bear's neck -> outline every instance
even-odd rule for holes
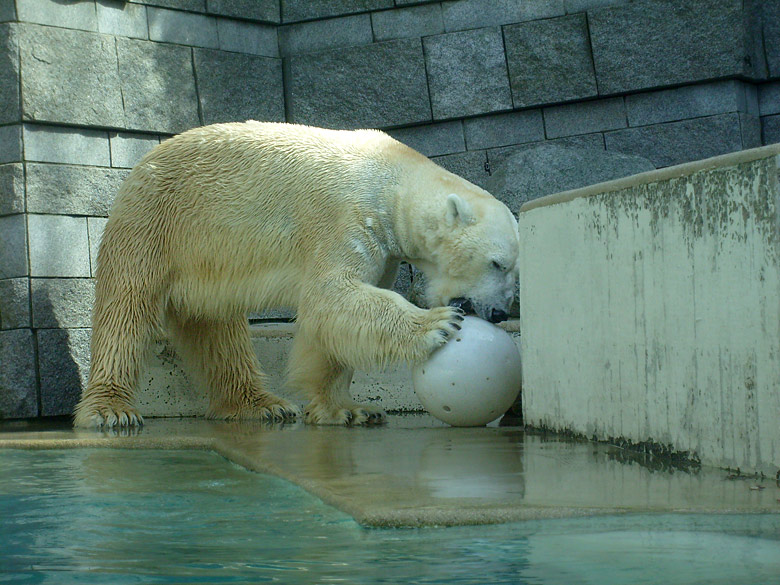
[[[432,207],[436,207],[437,201],[425,201],[419,196],[415,196],[415,189],[398,189],[395,193],[391,207],[392,227],[400,259],[417,265],[434,261],[431,242],[436,236],[438,222],[436,220],[438,216],[436,212]]]
[[[388,164],[383,167],[386,174],[386,187],[385,194],[381,199],[385,202],[391,221],[390,229],[394,237],[398,258],[418,266],[435,261],[435,242],[440,236],[439,231],[445,208],[445,198],[440,196],[441,187],[439,179],[446,171],[421,154],[393,140],[379,158]]]

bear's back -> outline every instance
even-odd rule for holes
[[[200,206],[209,199],[225,204],[237,197],[249,197],[253,199],[266,194],[279,204],[280,198],[290,204],[296,199],[328,194],[348,196],[362,184],[377,184],[378,175],[386,175],[382,180],[393,181],[386,154],[399,144],[382,132],[373,130],[346,131],[330,130],[299,125],[250,121],[245,123],[226,123],[196,128],[166,140],[147,154],[132,171],[129,183],[142,182],[146,186],[142,191],[135,190],[135,196],[174,196],[180,205],[198,198]]]

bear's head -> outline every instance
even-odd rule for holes
[[[451,193],[445,196],[443,216],[437,223],[436,235],[430,240],[431,261],[420,267],[425,274],[427,282],[426,300],[430,306],[441,306],[451,304],[470,304],[477,316],[492,322],[507,320],[518,278],[519,236],[517,221],[505,205],[487,194]]]

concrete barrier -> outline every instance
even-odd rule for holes
[[[649,449],[680,453],[705,464],[775,473],[780,465],[780,230],[778,211],[780,144],[668,168],[543,198],[523,205],[520,215],[521,251],[520,280],[524,419],[528,425],[578,433],[595,439],[647,445]]]
[[[189,379],[182,369],[180,361],[168,343],[158,342],[155,347],[145,374],[140,383],[137,397],[140,410],[146,417],[202,416],[208,408],[208,398],[202,387]],[[406,365],[395,365],[380,371],[356,372],[353,378],[351,392],[354,399],[360,402],[377,404],[386,410],[406,412],[424,412],[423,408],[413,391],[409,369]],[[285,369],[295,327],[293,323],[270,322],[251,326],[252,342],[267,378],[269,389],[297,403],[304,404],[305,398],[284,387]]]

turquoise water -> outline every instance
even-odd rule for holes
[[[540,521],[494,526],[408,530],[363,529],[347,516],[283,480],[246,471],[211,453],[191,451],[91,450],[33,451],[0,450],[0,583],[112,584],[167,583],[396,584],[665,584],[780,584],[780,516],[640,516]]]

